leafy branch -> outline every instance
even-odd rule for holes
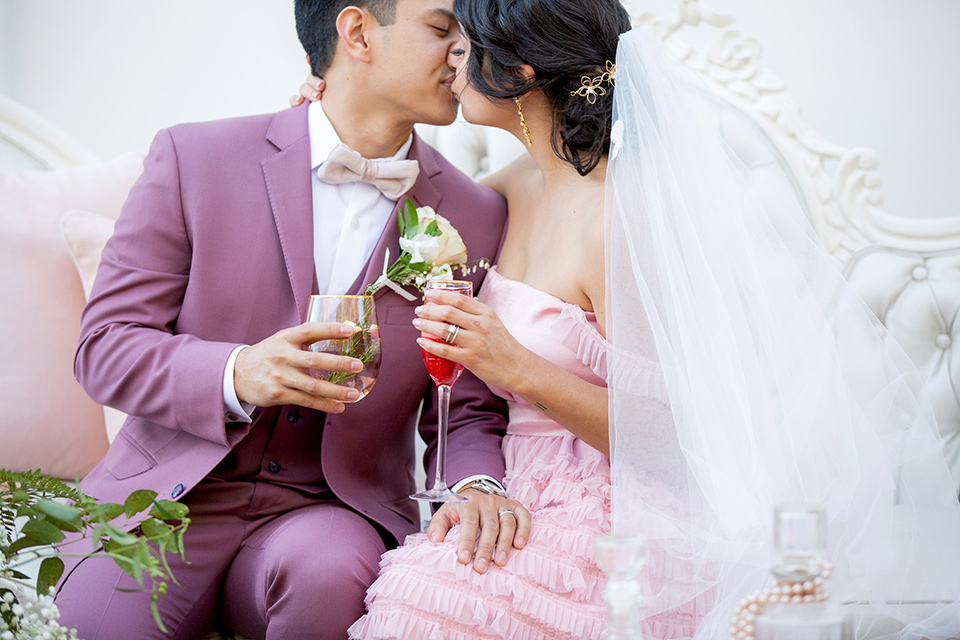
[[[0,469],[0,584],[6,583],[11,588],[0,588],[0,599],[7,604],[0,607],[0,629],[23,632],[25,623],[17,611],[22,611],[21,601],[34,589],[41,600],[49,594],[64,572],[63,557],[107,556],[142,587],[148,583],[151,590],[151,608],[158,627],[165,632],[157,605],[158,598],[166,592],[168,579],[177,584],[167,559],[169,552],[184,557],[183,534],[189,523],[188,508],[181,503],[157,499],[157,492],[147,490],[135,491],[122,504],[102,503],[61,481],[36,471],[16,472]],[[68,536],[92,541],[94,550],[89,553],[66,553],[66,546],[56,547]],[[30,584],[28,576],[19,569],[27,563],[42,558],[35,586]]]

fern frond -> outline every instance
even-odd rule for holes
[[[69,500],[79,506],[86,501],[86,495],[62,481],[43,474],[39,469],[34,471],[22,472],[11,471],[6,469],[0,469],[0,500],[9,495],[15,490],[23,490],[31,497],[32,501],[41,498],[55,499],[60,498]]]

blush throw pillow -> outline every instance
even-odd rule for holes
[[[116,219],[133,183],[142,171],[142,153],[129,153],[109,163],[48,172],[0,173],[0,300],[0,331],[4,337],[0,341],[0,467],[17,470],[35,469],[71,480],[86,473],[100,460],[108,447],[102,408],[87,397],[73,376],[73,364],[84,297],[80,279],[60,234],[60,219],[66,211],[79,208]]]
[[[76,210],[66,213],[61,220],[61,232],[80,279],[85,300],[90,294],[100,261],[102,251],[107,241],[113,233],[115,220],[107,216],[87,211]],[[125,413],[110,407],[104,407],[104,417],[108,442],[112,443],[127,417]]]

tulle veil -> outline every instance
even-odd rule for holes
[[[621,36],[617,55],[614,120],[606,187],[606,303],[614,531],[643,534],[648,543],[641,610],[648,638],[727,639],[733,607],[749,592],[770,584],[773,507],[784,502],[808,502],[826,506],[831,560],[836,567],[828,588],[834,602],[849,603],[860,634],[879,632],[876,620],[893,617],[904,630],[879,637],[944,639],[960,633],[960,505],[942,453],[936,424],[921,393],[921,377],[907,357],[884,339],[884,328],[850,288],[823,249],[790,186],[757,176],[718,130],[718,103],[659,39],[637,28]]]

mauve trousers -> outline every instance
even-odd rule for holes
[[[61,610],[61,623],[76,628],[82,640],[128,640],[164,638],[200,640],[217,627],[229,628],[254,638],[272,640],[345,639],[347,628],[364,613],[365,590],[375,580],[385,543],[373,525],[334,498],[312,496],[296,490],[264,482],[207,480],[193,489],[183,500],[190,508],[191,521],[184,538],[187,564],[177,556],[167,557],[180,586],[170,583],[158,603],[167,634],[161,632],[151,616],[149,591],[124,592],[119,589],[138,590],[138,585],[108,558],[87,558],[76,565],[61,585],[55,601]]]

